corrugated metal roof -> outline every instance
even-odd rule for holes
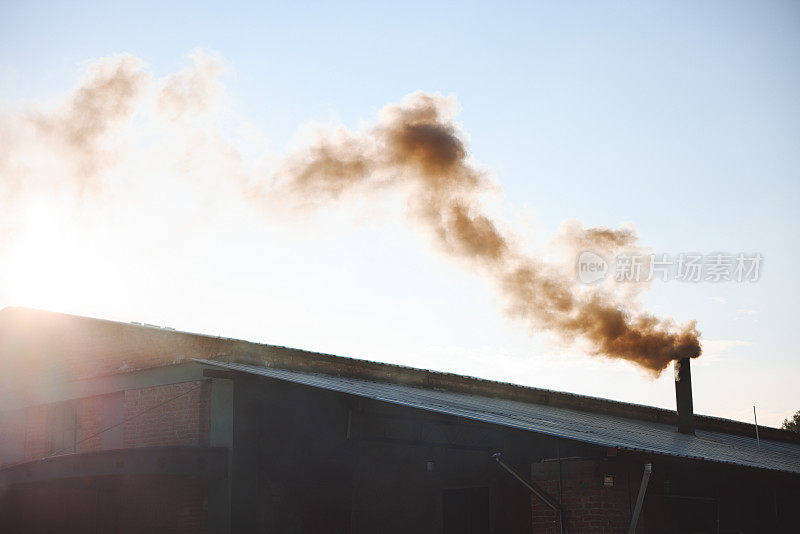
[[[564,408],[448,391],[441,391],[397,384],[323,374],[197,359],[201,363],[396,404],[534,432],[603,446],[710,461],[785,472],[800,473],[800,444],[762,440],[758,449],[755,438],[710,431],[698,430],[696,436],[680,434],[670,425],[604,414],[600,414]]]

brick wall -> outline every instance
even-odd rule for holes
[[[43,457],[47,454],[46,447],[47,435],[46,428],[48,410],[48,406],[36,406],[24,410],[20,410],[15,413],[17,421],[23,426],[24,444],[24,460],[31,460]]]
[[[625,531],[630,521],[630,508],[628,478],[628,469],[625,464],[598,460],[563,460],[562,465],[562,500],[568,531],[584,533],[613,533]],[[559,530],[557,514],[532,495],[532,531],[536,534],[557,534]],[[559,494],[557,461],[532,464],[531,478],[557,500]],[[605,474],[614,475],[614,487],[604,487],[603,480]]]
[[[0,414],[0,465],[38,459],[49,455],[127,447],[184,445],[182,446],[208,445],[210,432],[210,381],[205,380],[166,385],[25,408]],[[120,439],[109,439],[114,434]]]
[[[209,444],[211,384],[207,379],[125,391],[0,413],[0,465],[38,459],[49,455],[91,451],[111,448],[157,446],[200,446]],[[94,531],[102,524],[116,532],[158,531],[184,533],[207,531],[208,491],[205,481],[189,477],[134,476],[110,480],[106,489],[98,490],[91,486],[81,489],[44,485],[15,490],[12,501],[5,499],[5,513],[10,514],[23,525],[40,525],[40,531],[57,531],[56,525],[75,524],[75,531]],[[36,513],[43,508],[47,508],[48,514]],[[52,503],[70,503],[65,507]]]
[[[3,422],[4,428],[14,429],[24,435],[24,460],[32,460],[56,453],[66,453],[99,450],[102,436],[104,405],[112,401],[111,395],[106,395],[32,407],[12,412]]]
[[[208,445],[210,430],[210,381],[205,380],[125,391],[125,408],[124,447],[164,445]]]
[[[77,444],[76,448],[78,452],[100,450],[101,448],[105,406],[113,401],[113,395],[102,395],[104,396],[91,397],[78,400],[76,408],[77,422],[77,427],[79,430],[77,434]]]

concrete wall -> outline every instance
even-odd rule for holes
[[[522,468],[530,463],[528,455],[544,454],[552,445],[531,434],[352,397],[346,395],[262,378],[241,377],[234,382],[233,530],[237,532],[273,531],[277,532],[438,533],[445,529],[443,504],[445,491],[461,488],[487,488],[488,511],[492,532],[530,532],[531,518],[529,492],[496,465],[490,454],[502,450],[510,461]]]
[[[182,534],[212,532],[208,523],[208,484],[204,480],[191,477],[137,476],[137,477],[100,481],[75,480],[70,483],[52,483],[16,487],[6,491],[0,501],[0,528],[3,532],[50,533],[159,533]]]
[[[232,506],[233,531],[392,533],[505,532],[559,533],[557,516],[491,459],[492,452],[502,452],[506,461],[564,503],[568,533],[614,533],[627,531],[645,463],[653,463],[653,471],[637,532],[792,532],[800,522],[797,506],[800,484],[798,477],[680,459],[619,451],[422,411],[259,377],[241,376],[234,380],[234,435]],[[461,495],[456,516],[463,520],[461,530],[448,528],[447,495]],[[488,527],[482,530],[476,527],[482,516],[477,507],[488,506]],[[463,523],[475,527],[464,531]]]

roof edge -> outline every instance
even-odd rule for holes
[[[20,313],[60,316],[99,324],[120,325],[136,329],[225,341],[230,349],[227,355],[214,357],[203,355],[206,359],[279,368],[401,384],[412,386],[458,392],[574,409],[584,411],[625,417],[672,425],[677,425],[676,412],[668,409],[584,395],[437,371],[335,355],[223,337],[158,327],[141,323],[129,323],[17,306],[8,306],[0,309],[0,315]],[[755,436],[755,427],[751,424],[718,417],[695,414],[695,428],[749,436]],[[760,437],[784,441],[800,443],[800,435],[784,430],[766,426],[759,426]]]
[[[449,373],[314,352],[284,347],[247,343],[237,344],[235,352],[225,358],[216,358],[223,362],[255,365],[383,382],[513,400],[544,405],[549,405],[596,413],[619,416],[677,426],[677,414],[673,410],[583,395]],[[755,428],[751,424],[723,418],[695,414],[695,428],[755,437]],[[759,426],[760,437],[783,441],[800,443],[800,435],[784,430],[766,426]]]

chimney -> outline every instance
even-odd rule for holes
[[[686,357],[676,361],[674,365],[677,414],[677,422],[678,432],[686,434],[690,434],[694,435],[694,421],[691,377],[690,358]]]

